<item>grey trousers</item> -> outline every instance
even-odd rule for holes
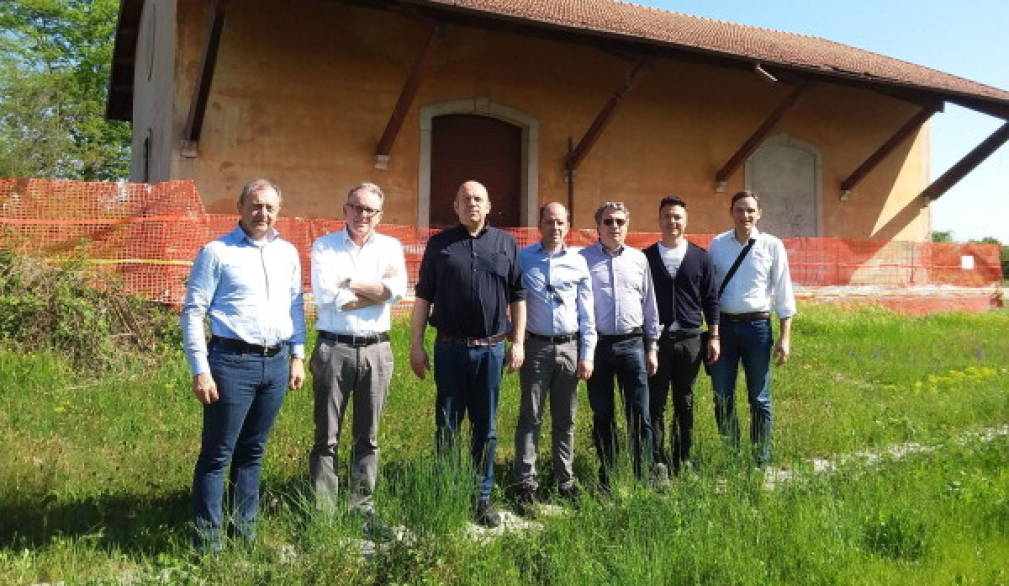
[[[317,342],[309,365],[313,378],[315,431],[313,448],[309,460],[311,482],[319,509],[331,509],[335,504],[339,483],[337,470],[338,448],[343,418],[349,399],[353,395],[352,448],[350,459],[350,505],[352,509],[367,512],[373,509],[373,493],[377,478],[378,438],[379,422],[389,388],[393,367],[393,358],[390,343],[384,342],[361,347],[356,347],[319,338]]]
[[[523,489],[534,490],[538,488],[535,469],[542,419],[546,398],[550,396],[552,431],[552,458],[555,477],[559,486],[568,486],[574,481],[573,468],[574,427],[577,405],[577,390],[578,380],[575,375],[577,363],[578,340],[562,344],[556,344],[530,337],[525,342],[525,360],[520,370],[521,399],[519,419],[515,436],[516,465],[515,470],[516,480]]]

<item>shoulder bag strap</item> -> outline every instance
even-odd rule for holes
[[[755,242],[755,238],[750,238],[746,246],[741,251],[728,271],[719,288],[718,297],[720,299],[726,287],[736,272],[745,256],[746,256],[754,244]]]

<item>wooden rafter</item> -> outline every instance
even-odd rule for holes
[[[943,107],[941,101],[923,107],[903,125],[882,145],[874,152],[845,179],[840,186],[841,192],[840,196],[842,200],[847,199],[860,181],[874,169],[891,153],[909,137],[918,131],[923,124],[927,121],[937,112],[941,111]]]
[[[213,80],[226,12],[229,0],[217,0],[211,10],[207,27],[208,33],[201,60],[200,72],[195,85],[190,107],[182,139],[191,146],[197,144],[200,137],[210,90]]]
[[[652,66],[654,59],[650,56],[642,56],[627,74],[621,84],[606,103],[582,138],[566,158],[566,166],[569,171],[574,171],[589,153],[593,146],[614,116],[617,108],[629,92],[633,89],[644,69]]]
[[[756,149],[787,113],[796,106],[802,96],[811,86],[813,82],[803,82],[795,87],[789,95],[784,99],[758,128],[716,174],[716,190],[721,191],[726,181]]]
[[[391,150],[408,112],[416,96],[424,76],[429,68],[441,39],[444,34],[444,25],[436,22],[432,26],[431,31],[418,59],[414,65],[401,91],[400,95],[375,150],[376,167],[382,169],[386,168]]]
[[[955,164],[935,181],[921,192],[920,197],[923,202],[927,202],[936,200],[974,169],[1005,143],[1009,140],[1009,122],[1006,122],[992,134]]]

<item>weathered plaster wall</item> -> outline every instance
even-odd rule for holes
[[[284,186],[287,215],[337,217],[345,190],[358,181],[372,180],[387,190],[386,223],[416,223],[419,143],[418,108],[441,101],[480,97],[527,113],[539,119],[539,201],[567,199],[563,160],[569,137],[578,140],[633,64],[595,49],[504,33],[451,27],[399,134],[387,171],[374,168],[374,150],[403,84],[426,39],[428,25],[396,14],[333,2],[250,0],[230,5],[198,157],[173,156],[172,177],[195,179],[210,211],[231,212],[237,191],[247,179],[265,174]],[[660,60],[628,97],[577,173],[575,226],[587,227],[599,201],[624,199],[634,211],[632,230],[654,230],[656,201],[664,194],[679,193],[691,203],[691,232],[708,233],[728,229],[728,198],[745,184],[742,167],[729,181],[725,193],[714,193],[714,174],[790,90],[772,85],[754,73]],[[927,129],[893,155],[862,182],[848,202],[838,201],[838,184],[916,110],[915,106],[863,90],[822,84],[815,87],[776,130],[817,146],[822,156],[821,236],[923,240],[928,230],[928,213],[913,200],[927,180]],[[199,0],[180,0],[175,126],[176,137],[183,127],[205,37],[206,6]]]
[[[159,182],[172,178],[172,152],[176,139],[173,130],[176,36],[176,0],[151,0],[144,3],[140,24],[136,60],[134,67],[134,91],[131,170],[131,181]],[[149,138],[149,160],[147,164],[147,178],[144,172],[144,142]]]

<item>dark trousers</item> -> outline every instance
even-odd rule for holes
[[[479,477],[478,500],[488,500],[491,494],[494,482],[494,465],[497,441],[496,432],[496,415],[501,377],[504,361],[504,343],[500,342],[491,346],[471,346],[440,340],[435,342],[434,363],[434,376],[437,388],[436,409],[436,447],[440,454],[448,453],[454,444],[464,417],[468,413],[471,425],[471,455],[474,467]]]
[[[658,369],[655,375],[649,378],[650,411],[653,439],[653,461],[673,466],[673,470],[678,470],[683,462],[689,461],[692,443],[693,413],[693,388],[704,354],[701,333],[675,338],[665,334],[659,343]],[[665,424],[664,417],[670,386],[672,391],[673,416],[670,429],[671,459],[665,448]]]
[[[203,425],[200,455],[195,466],[192,499],[196,530],[196,544],[200,549],[220,550],[225,469],[231,464],[227,482],[233,533],[249,540],[254,537],[254,524],[258,515],[261,464],[266,442],[287,392],[289,372],[289,356],[286,350],[272,357],[262,357],[223,349],[211,343],[208,357],[211,374],[218,388],[220,400],[203,406]]]
[[[652,433],[649,411],[648,391],[643,338],[638,336],[621,339],[609,339],[601,335],[595,351],[593,374],[587,382],[590,405],[593,411],[593,438],[600,461],[600,479],[604,484],[608,482],[609,473],[614,464],[617,451],[617,440],[615,416],[614,377],[618,380],[622,395],[635,475],[640,479],[644,471],[650,468]]]

